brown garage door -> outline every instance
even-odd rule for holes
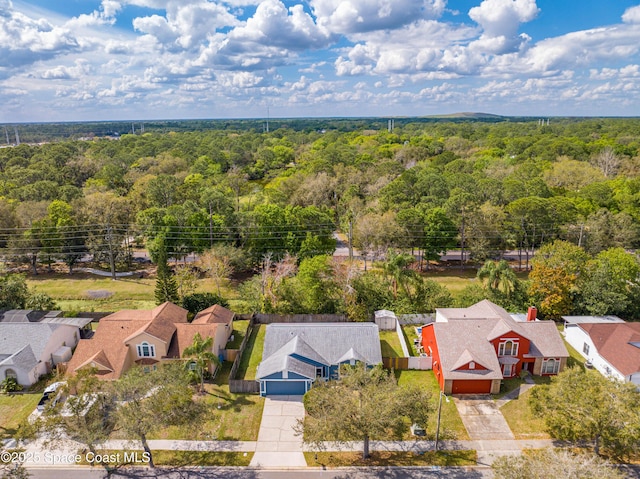
[[[454,380],[452,386],[452,394],[490,394],[491,388],[492,380]]]

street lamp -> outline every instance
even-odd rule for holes
[[[438,415],[437,422],[436,435],[434,449],[436,451],[438,450],[439,440],[439,432],[441,419],[442,399],[444,395],[444,397],[447,403],[449,403],[449,399],[443,391],[441,389],[439,397]]]

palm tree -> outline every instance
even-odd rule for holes
[[[407,286],[408,281],[416,277],[416,271],[406,268],[415,261],[415,258],[411,255],[403,253],[398,253],[390,249],[387,254],[387,260],[384,265],[385,274],[391,277],[393,290],[394,299],[397,299],[398,285],[402,288],[409,297],[409,292]]]
[[[488,260],[478,272],[477,277],[480,280],[493,292],[501,292],[507,296],[514,292],[518,280],[515,274],[505,259],[495,264],[495,261]]]
[[[200,383],[200,393],[204,392],[204,379],[205,371],[208,370],[211,364],[220,365],[220,359],[212,352],[213,338],[207,336],[204,340],[200,334],[201,333],[196,333],[194,337],[192,345],[186,348],[183,353],[183,358],[190,358],[191,360],[186,363],[186,367],[192,372]],[[192,369],[192,365],[195,365],[195,369]]]

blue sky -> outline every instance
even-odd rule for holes
[[[556,116],[640,116],[640,0],[182,0],[0,0],[0,123],[55,121],[197,118],[243,118],[272,117],[347,116],[415,116],[473,111],[507,115]]]

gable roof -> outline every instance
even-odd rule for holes
[[[640,323],[615,323],[611,324],[595,323],[584,323],[579,325],[590,337],[599,354],[623,375],[627,376],[635,373],[640,372],[640,347],[630,344],[639,341],[640,329]]]
[[[74,372],[93,361],[105,368],[99,374],[102,379],[117,379],[125,372],[129,350],[127,343],[143,332],[147,333],[169,344],[176,330],[176,323],[187,323],[187,311],[171,303],[166,302],[150,310],[123,310],[112,314],[101,319],[92,338],[80,340],[72,358],[68,365],[68,371]]]
[[[206,324],[180,323],[176,325],[176,332],[172,339],[168,349],[167,356],[169,358],[182,358],[185,349],[192,345],[196,333],[200,333],[200,335],[204,340],[208,337],[215,338],[216,332],[219,325],[217,324]]]
[[[549,321],[518,322],[504,309],[488,300],[484,300],[467,308],[446,308],[437,310],[442,320],[428,325],[434,328],[442,369],[446,379],[502,379],[501,367],[494,347],[490,341],[512,332],[529,340],[530,346],[528,357],[551,357],[555,358],[568,357],[568,353],[554,323]],[[486,370],[458,370],[472,360],[488,369]]]
[[[5,365],[12,365],[27,371],[31,370],[39,361],[47,361],[51,358],[43,358],[42,356],[52,335],[60,328],[71,327],[66,325],[31,322],[13,322],[11,323],[0,323],[0,364]]]
[[[216,304],[198,313],[193,320],[192,323],[197,324],[201,324],[208,323],[206,324],[218,323],[229,324],[235,318],[235,313],[224,307]]]
[[[357,360],[370,364],[377,364],[382,362],[379,334],[377,325],[370,323],[313,323],[309,324],[293,323],[274,323],[268,325],[266,330],[262,363],[258,367],[258,379],[284,369],[276,369],[299,364],[285,359],[287,358],[296,359],[293,355],[312,360],[325,365],[336,365],[352,359]],[[314,365],[305,366],[302,375],[310,374],[313,367],[313,374],[305,377],[315,378],[315,369]]]

